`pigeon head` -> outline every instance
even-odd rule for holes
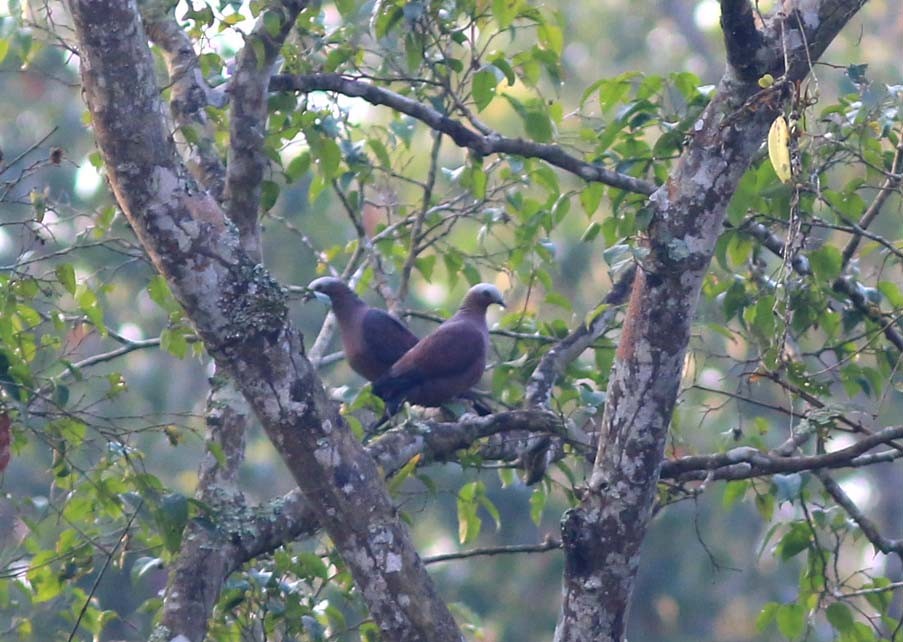
[[[471,288],[467,293],[462,304],[462,308],[474,309],[484,311],[493,303],[505,307],[505,303],[500,292],[494,285],[487,283],[479,283]]]
[[[326,303],[335,302],[335,299],[349,295],[356,297],[349,287],[340,279],[333,277],[320,277],[310,282],[307,287],[308,291],[304,296],[304,300],[308,301],[315,298]]]

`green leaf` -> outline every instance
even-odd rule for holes
[[[378,139],[371,138],[367,140],[367,146],[375,153],[380,165],[384,168],[391,168],[392,163],[385,145]]]
[[[531,519],[536,526],[539,526],[542,518],[542,514],[547,501],[547,495],[544,488],[540,483],[534,489],[529,501],[530,509],[530,515]]]
[[[763,607],[759,615],[756,620],[756,629],[761,633],[774,621],[777,611],[780,606],[778,603],[772,602],[768,602]]]
[[[527,112],[524,118],[525,129],[528,136],[535,141],[540,142],[547,142],[553,139],[553,130],[551,122],[547,114],[541,111],[536,110],[532,110]]]
[[[724,508],[728,508],[743,498],[749,486],[749,482],[745,480],[729,481],[725,486],[722,501],[722,505]]]
[[[164,496],[158,508],[153,512],[163,540],[164,545],[169,552],[174,554],[179,550],[183,530],[188,520],[188,502],[186,497],[177,493],[171,493]]]
[[[328,567],[324,562],[320,555],[310,552],[300,552],[297,557],[299,565],[301,568],[301,574],[310,577],[316,577],[325,580],[329,577]]]
[[[582,190],[579,197],[580,202],[587,217],[591,217],[597,210],[604,193],[604,185],[601,183],[593,183]]]
[[[0,64],[5,59],[9,50],[9,41],[6,39],[0,39]]]
[[[286,175],[290,182],[294,182],[306,175],[309,170],[311,162],[311,157],[309,152],[306,151],[293,158],[288,164],[285,170]]]
[[[322,176],[327,179],[336,177],[342,156],[340,147],[334,140],[327,138],[323,138],[317,146],[316,155],[317,160]]]
[[[545,302],[559,307],[570,312],[573,310],[570,300],[568,298],[556,291],[551,291],[546,293]]]
[[[504,53],[491,57],[492,64],[503,73],[509,87],[512,86],[517,82],[517,78],[513,68],[504,56]]]
[[[501,29],[505,29],[510,26],[517,14],[520,6],[520,0],[493,0],[492,5],[492,14]]]
[[[813,272],[818,279],[824,281],[832,281],[839,275],[842,268],[842,254],[838,249],[830,245],[825,245],[819,249],[809,253],[808,257]]]
[[[500,514],[497,508],[487,495],[481,493],[478,499],[479,503],[490,515],[494,521],[498,531],[501,527],[501,519]]]
[[[105,335],[107,333],[103,318],[103,313],[101,309],[96,295],[93,290],[83,285],[78,288],[79,292],[76,293],[75,298],[78,305],[101,335]]]
[[[280,188],[278,184],[273,181],[267,180],[263,180],[261,186],[261,206],[264,211],[269,211],[275,205],[280,193]]]
[[[598,221],[593,221],[586,229],[581,236],[581,242],[590,242],[596,238],[601,230],[601,225]]]
[[[537,30],[540,44],[545,48],[553,52],[558,56],[562,54],[564,39],[563,32],[558,26],[548,23],[542,23]]]
[[[790,529],[781,539],[777,547],[777,552],[780,558],[785,561],[808,549],[811,542],[811,533],[808,525],[802,522],[797,522],[792,525]]]
[[[166,328],[161,332],[160,339],[160,346],[165,350],[177,358],[182,359],[186,356],[189,345],[183,332],[179,329]]]
[[[427,282],[431,282],[434,269],[438,259],[438,258],[435,254],[431,255],[418,257],[415,262],[415,266]]]
[[[480,112],[488,106],[496,95],[496,88],[502,76],[502,72],[493,65],[486,65],[473,76],[472,93],[478,112]]]
[[[55,273],[60,283],[68,293],[74,296],[76,289],[76,279],[74,267],[68,263],[59,264],[55,269]]]
[[[418,453],[402,466],[392,478],[388,484],[389,492],[393,494],[397,492],[406,479],[412,475],[416,470],[418,465],[422,458],[422,456]]]
[[[459,491],[457,499],[458,527],[458,534],[460,543],[463,544],[473,541],[480,533],[482,522],[477,514],[478,504],[476,498],[482,486],[482,482],[471,482],[463,486]]]
[[[903,307],[903,293],[897,285],[890,281],[878,281],[877,288],[892,306],[896,308],[900,308]]]
[[[854,619],[850,610],[844,603],[836,602],[827,607],[825,614],[830,624],[839,632],[844,633],[852,631],[854,627]]]
[[[800,637],[805,630],[806,620],[806,610],[801,604],[782,604],[778,609],[775,617],[779,631],[786,637],[792,639]]]
[[[151,279],[147,287],[148,294],[153,301],[164,310],[171,313],[179,308],[176,306],[167,283],[163,276],[158,274]]]

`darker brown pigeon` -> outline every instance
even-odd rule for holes
[[[394,414],[405,400],[418,405],[435,407],[464,393],[480,380],[484,370],[489,344],[489,335],[485,316],[488,306],[494,303],[505,306],[499,290],[491,284],[482,283],[470,288],[458,311],[398,360],[385,375],[374,383],[373,392],[384,400],[389,413]]]
[[[345,356],[353,370],[370,381],[374,381],[386,373],[396,361],[418,342],[418,338],[400,321],[386,312],[369,306],[354,293],[342,280],[332,277],[324,277],[313,280],[308,286],[313,295],[324,295],[329,298],[338,323]]]

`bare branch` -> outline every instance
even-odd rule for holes
[[[406,299],[410,283],[410,276],[418,255],[418,248],[424,219],[429,210],[438,166],[438,158],[441,147],[442,137],[442,132],[434,132],[433,139],[433,144],[431,149],[429,170],[423,194],[421,207],[414,219],[410,233],[410,240],[407,257],[403,266],[400,284],[397,297],[400,302]]]
[[[475,557],[544,552],[560,549],[562,544],[559,540],[548,538],[543,542],[538,544],[475,548],[470,550],[453,553],[441,554],[425,557],[424,562],[426,565]]]
[[[388,431],[369,445],[366,450],[388,477],[416,456],[420,456],[419,467],[449,459],[458,451],[469,448],[480,439],[498,434],[526,431],[544,433],[555,433],[561,431],[561,419],[552,412],[518,410],[493,414],[482,417],[467,414],[459,422],[417,422]],[[254,528],[242,529],[240,546],[241,554],[233,560],[233,569],[261,554],[268,552],[301,536],[312,534],[320,527],[312,510],[297,491],[293,491],[256,511]]]
[[[903,179],[903,129],[900,130],[898,142],[889,172],[874,199],[863,214],[858,223],[858,229],[865,230],[875,220],[880,213],[883,206],[892,193],[900,186]],[[842,265],[847,265],[858,247],[862,234],[857,232],[848,242],[842,253]]]
[[[565,368],[597,339],[609,330],[617,312],[616,307],[624,303],[628,296],[636,271],[634,266],[621,275],[617,282],[613,284],[611,291],[603,298],[601,305],[609,306],[594,318],[589,324],[582,324],[570,334],[552,347],[542,358],[530,378],[525,395],[527,405],[539,407],[547,407],[550,399],[551,391],[558,377],[564,372]]]
[[[303,93],[318,91],[330,91],[349,96],[361,98],[374,105],[384,105],[421,121],[436,131],[446,134],[460,147],[469,149],[483,156],[494,154],[508,154],[541,159],[590,182],[600,182],[626,191],[649,195],[655,190],[655,185],[650,182],[613,171],[579,159],[566,153],[560,145],[541,144],[521,139],[506,138],[496,134],[482,135],[434,109],[399,94],[363,81],[334,74],[293,75],[277,74],[272,77],[270,87],[271,91],[297,91]]]
[[[267,86],[282,44],[289,33],[298,15],[307,5],[307,0],[282,0],[271,4],[262,11],[251,34],[246,37],[245,45],[237,56],[235,72],[229,90],[231,98],[230,140],[225,190],[226,214],[237,226],[243,249],[254,260],[259,262],[261,258],[257,220],[264,172],[268,162],[263,146],[266,133],[267,111]]]
[[[236,555],[235,544],[223,527],[212,529],[193,519],[186,527],[179,552],[169,572],[169,580],[163,602],[162,624],[169,630],[187,635],[189,640],[204,640],[211,614],[219,595],[231,561]],[[225,516],[241,512],[244,507],[244,498],[238,484],[238,471],[245,454],[245,435],[251,418],[248,404],[228,378],[214,377],[207,402],[206,415],[207,447],[199,465],[198,486],[195,495],[204,505],[211,507],[224,522],[229,523]]]
[[[157,2],[142,2],[140,8],[150,40],[161,49],[169,72],[171,87],[170,110],[180,135],[180,147],[186,148],[185,159],[186,165],[199,182],[219,203],[223,200],[226,171],[219,153],[214,144],[213,130],[206,113],[206,107],[211,104],[221,107],[225,105],[225,96],[218,97],[204,80],[192,42],[173,17],[174,7],[168,9]],[[196,135],[191,137],[192,143],[181,132],[189,128],[196,130]]]
[[[869,519],[849,497],[835,480],[826,471],[814,471],[816,475],[828,493],[847,513],[859,527],[876,549],[886,554],[895,554],[903,560],[903,540],[889,539],[881,534],[876,524]]]
[[[896,439],[903,437],[903,426],[895,426],[883,429],[862,438],[855,443],[845,448],[821,455],[779,456],[774,452],[766,453],[751,447],[736,448],[724,453],[709,455],[689,456],[663,462],[661,478],[683,479],[688,472],[713,471],[745,463],[750,477],[818,470],[828,468],[840,468],[852,466],[856,458],[879,446],[890,444]],[[719,475],[714,475],[712,479],[719,479]]]
[[[420,560],[375,465],[332,405],[304,352],[300,334],[289,322],[284,292],[259,263],[244,252],[238,238],[215,201],[205,193],[197,193],[178,160],[159,113],[153,61],[135,1],[68,0],[79,44],[82,84],[98,144],[116,200],[156,266],[165,277],[219,367],[231,374],[307,499],[316,507],[317,515],[344,560],[383,637],[401,642],[429,639],[435,642],[460,642],[463,637]]]
[[[762,45],[762,37],[755,25],[752,6],[749,0],[721,0],[721,22],[727,53],[728,62],[735,70],[739,78],[747,81],[757,79],[765,72],[761,68],[761,62],[756,55]]]

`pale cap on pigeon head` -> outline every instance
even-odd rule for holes
[[[502,307],[506,307],[503,297],[497,287],[489,283],[480,283],[470,288],[465,297],[462,303],[462,307],[474,306],[484,309],[495,302]]]
[[[372,381],[383,375],[401,356],[417,343],[418,339],[401,321],[382,310],[370,307],[342,280],[332,277],[321,277],[310,282],[306,299],[315,297],[330,303],[338,324],[346,359],[353,370],[368,380]]]
[[[324,295],[330,300],[335,296],[345,294],[349,294],[356,296],[348,285],[340,279],[335,277],[328,276],[315,279],[307,285],[308,292],[304,297],[305,301],[315,298],[322,300]]]

